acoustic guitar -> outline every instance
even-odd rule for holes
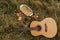
[[[10,28],[4,30],[7,32],[11,32],[16,31],[14,32],[20,31],[18,32],[25,31],[30,31],[33,36],[40,36],[40,35],[44,36],[48,38],[50,38],[54,37],[57,33],[57,26],[56,21],[52,18],[46,18],[41,21],[32,21],[30,25],[30,27],[26,27],[24,28],[22,27],[14,29],[10,29]]]
[[[38,31],[36,30],[30,30],[32,35],[35,36],[43,35],[44,36],[48,38],[50,38],[54,37],[57,33],[57,26],[56,21],[52,18],[45,18],[44,20],[40,21],[33,21],[30,26],[30,28],[33,27],[38,27],[39,30]]]

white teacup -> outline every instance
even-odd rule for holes
[[[21,4],[20,6],[20,10],[27,16],[32,16],[33,15],[33,11],[26,5],[25,4]]]

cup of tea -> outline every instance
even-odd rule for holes
[[[22,12],[27,16],[32,16],[33,14],[33,12],[31,8],[24,4],[21,4],[20,7],[21,12]]]

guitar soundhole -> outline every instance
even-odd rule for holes
[[[41,30],[41,26],[39,24],[37,27],[38,32],[39,31]]]

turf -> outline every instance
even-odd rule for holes
[[[0,40],[60,40],[60,0],[0,0]],[[17,18],[18,18],[16,14],[18,12],[20,12],[19,6],[22,4],[25,4],[29,6],[33,11],[34,12],[40,13],[39,14],[39,18],[35,19],[38,21],[40,21],[47,17],[51,17],[55,19],[57,23],[58,27],[57,25],[58,31],[57,35],[53,38],[50,39],[43,36],[41,36],[35,37],[30,34],[30,32],[26,32],[16,33],[17,32],[6,33],[4,30],[4,28],[8,27],[12,27],[17,28],[23,25],[23,27],[25,27],[29,25],[33,19],[30,18],[32,17],[26,17],[29,19],[26,24],[25,22],[24,24],[24,20],[18,21]],[[25,17],[24,14],[23,16]]]

